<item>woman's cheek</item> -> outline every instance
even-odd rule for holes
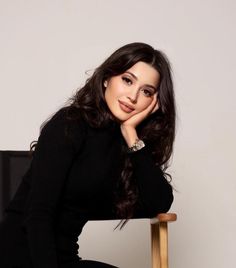
[[[147,107],[151,104],[152,100],[150,99],[151,100],[147,100],[142,106],[141,108],[140,106],[139,112],[141,112],[145,110],[147,108],[149,108]]]

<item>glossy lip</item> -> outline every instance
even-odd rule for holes
[[[130,113],[135,109],[130,105],[122,101],[118,100],[120,108],[125,112]]]

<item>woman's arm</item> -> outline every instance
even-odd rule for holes
[[[173,196],[172,187],[166,179],[163,172],[160,167],[156,166],[151,154],[151,153],[148,149],[147,143],[144,148],[135,152],[130,153],[130,157],[133,167],[134,175],[137,181],[138,185],[140,200],[145,211],[145,216],[147,212],[148,217],[154,217],[159,213],[163,213],[168,211],[173,201]],[[137,134],[136,129],[129,126],[123,126],[122,133],[127,145],[127,147],[131,147],[138,138]]]
[[[154,217],[159,213],[163,213],[168,211],[173,201],[173,194],[172,187],[164,176],[163,172],[160,167],[156,166],[152,158],[151,154],[148,150],[147,144],[145,147],[138,151],[134,152],[130,154],[130,158],[133,166],[133,173],[138,185],[140,199],[143,208],[149,217]]]
[[[26,228],[32,262],[35,268],[57,268],[57,260],[54,237],[54,222],[53,222],[59,199],[75,155],[82,143],[84,138],[84,132],[82,127],[73,123],[70,133],[75,137],[74,141],[65,135],[65,121],[63,113],[61,112],[49,121],[43,129],[39,138],[32,162],[31,171],[32,177],[31,188],[28,199],[26,216],[24,224]]]
[[[145,147],[137,151],[130,154],[131,162],[132,162],[134,175],[137,181],[139,190],[139,195],[143,206],[149,217],[155,216],[159,213],[168,211],[173,201],[173,194],[172,187],[166,179],[163,172],[160,167],[156,166],[147,145]],[[159,107],[157,99],[157,95],[155,95],[152,102],[145,110],[141,112],[136,114],[121,124],[121,132],[128,147],[132,146],[138,138],[136,128],[138,124],[139,124],[152,113],[156,111]]]

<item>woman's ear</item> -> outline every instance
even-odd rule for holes
[[[106,88],[108,84],[107,80],[104,80],[103,84],[105,88]]]

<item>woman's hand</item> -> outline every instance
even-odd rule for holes
[[[125,139],[128,146],[129,147],[131,147],[135,142],[138,138],[136,130],[136,127],[146,118],[151,114],[155,112],[159,107],[157,99],[157,94],[155,94],[153,99],[150,105],[144,110],[134,115],[125,121],[121,123],[121,131],[124,138]]]
[[[155,94],[151,103],[146,109],[134,115],[125,121],[120,124],[124,127],[128,126],[131,127],[136,128],[146,117],[157,110],[159,106],[157,100],[157,94]]]

